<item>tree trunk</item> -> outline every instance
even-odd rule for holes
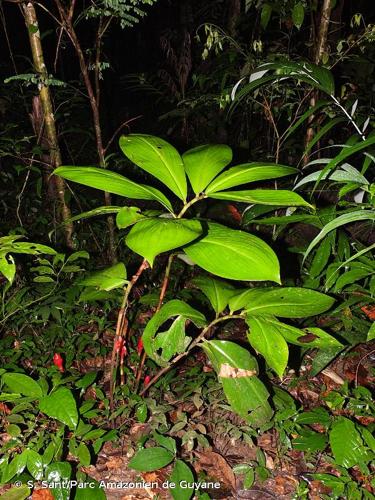
[[[44,59],[37,17],[33,4],[30,2],[22,5],[27,29],[29,34],[30,45],[35,69],[40,79],[38,86],[39,90],[39,94],[43,115],[45,136],[48,144],[50,159],[51,171],[61,165],[61,154],[58,142],[56,127],[50,91],[47,81],[48,79],[48,74]],[[59,205],[59,212],[62,221],[67,221],[71,216],[70,209],[65,200],[65,184],[63,179],[57,176],[48,182],[53,182],[55,187],[55,195]],[[73,225],[70,221],[64,224],[66,245],[72,249],[74,248],[73,235]]]
[[[328,33],[332,9],[332,0],[323,0],[323,4],[321,10],[319,28],[317,39],[314,43],[314,50],[313,59],[315,64],[320,64],[327,47]],[[311,125],[315,117],[313,115],[308,119],[309,126],[306,132],[305,143],[305,148],[314,137],[314,129]],[[314,91],[310,101],[310,107],[314,107],[316,104],[318,96],[318,91]],[[305,155],[303,162],[305,165],[309,160],[309,155]]]

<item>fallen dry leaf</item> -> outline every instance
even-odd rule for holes
[[[199,458],[199,467],[205,470],[209,475],[218,480],[224,485],[232,490],[235,490],[236,484],[235,476],[231,468],[223,456],[218,453],[211,451],[206,451],[208,452],[195,453]]]
[[[32,500],[54,500],[54,497],[50,490],[47,488],[42,488],[40,489],[34,489],[33,493],[32,494]]]

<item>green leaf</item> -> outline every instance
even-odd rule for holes
[[[78,447],[77,451],[77,455],[79,459],[81,465],[85,466],[89,466],[91,463],[91,455],[89,450],[87,446],[82,442],[81,442]]]
[[[309,431],[293,440],[292,443],[293,448],[298,450],[305,451],[313,452],[317,451],[321,451],[325,449],[327,445],[327,439],[325,435],[313,431]]]
[[[164,194],[155,188],[134,182],[121,175],[101,168],[91,167],[64,166],[56,169],[53,173],[67,180],[82,184],[86,186],[98,189],[121,196],[133,199],[154,200],[160,203],[171,212],[173,211],[171,204]]]
[[[74,500],[106,500],[107,498],[104,490],[97,481],[92,478],[88,476],[85,481],[90,484],[90,488],[77,488],[75,493]]]
[[[250,329],[247,335],[249,342],[254,349],[264,357],[267,363],[276,373],[280,377],[282,377],[288,362],[289,351],[288,346],[284,338],[277,329],[272,326],[272,324],[266,321],[261,317],[249,317],[246,321]]]
[[[296,26],[299,30],[302,25],[304,20],[305,10],[303,5],[302,2],[297,2],[299,3],[295,4],[292,10],[292,19],[295,26]]]
[[[13,487],[10,489],[2,493],[1,497],[5,500],[24,500],[30,496],[31,492],[30,488],[25,484],[22,485],[18,487]]]
[[[208,223],[208,233],[196,243],[193,243],[183,249],[192,261],[207,271],[224,278],[236,280],[253,281],[263,281],[268,280],[280,283],[280,275],[278,259],[273,251],[267,244],[257,237],[242,231],[231,229],[216,223]]]
[[[265,315],[269,314],[287,318],[301,318],[316,315],[326,311],[333,305],[334,299],[322,293],[310,289],[295,287],[287,287],[271,288],[254,288],[247,290],[236,296],[230,299],[229,304],[231,310],[236,310],[244,308],[248,316],[261,315]]]
[[[259,426],[269,421],[272,415],[272,410],[268,402],[269,394],[266,388],[263,384],[256,376],[258,372],[258,367],[256,359],[245,349],[232,342],[217,340],[205,341],[202,346],[217,373],[227,399],[234,411],[253,425]]]
[[[53,393],[41,399],[39,406],[40,411],[44,413],[48,416],[56,419],[66,425],[71,429],[75,429],[78,423],[78,414],[75,400],[71,391],[65,387],[60,387]]]
[[[216,192],[208,196],[210,198],[256,204],[265,205],[288,206],[304,206],[312,208],[313,207],[300,196],[292,191],[284,190],[275,190],[257,189],[255,190],[233,191]]]
[[[148,219],[137,223],[131,230],[125,240],[127,246],[132,250],[148,260],[152,267],[155,257],[161,253],[178,248],[198,238],[202,233],[202,227],[200,222],[196,220],[158,218],[156,219]]]
[[[160,365],[165,365],[172,355],[182,351],[186,348],[185,331],[185,324],[188,319],[192,321],[196,326],[203,327],[206,323],[206,318],[199,312],[187,304],[179,300],[171,300],[162,307],[151,319],[147,324],[142,337],[145,353]],[[157,335],[158,329],[168,320],[173,317],[177,317],[177,319],[172,325],[167,332],[162,332]],[[161,356],[156,352],[161,349]],[[188,342],[191,339],[187,338]]]
[[[261,12],[260,24],[263,29],[267,29],[266,28],[270,20],[272,12],[272,7],[271,5],[266,3],[266,4],[263,5]]]
[[[371,455],[364,446],[361,436],[353,422],[344,417],[339,417],[333,424],[329,435],[330,445],[337,464],[347,468],[366,462],[371,459]]]
[[[117,288],[123,287],[127,281],[127,274],[125,266],[123,263],[119,263],[99,271],[93,273],[78,282],[81,285],[94,287],[98,290],[104,291],[108,291]]]
[[[12,283],[14,279],[16,272],[16,268],[15,264],[14,259],[11,255],[7,255],[7,252],[0,252],[0,271],[9,282],[10,283]]]
[[[375,220],[375,211],[371,210],[355,210],[355,211],[343,214],[337,217],[324,226],[323,228],[310,244],[305,252],[303,260],[304,262],[305,260],[312,250],[324,237],[333,230],[338,228],[349,223],[356,222],[360,220]]]
[[[279,165],[274,163],[261,163],[248,163],[235,166],[224,172],[214,179],[205,190],[206,194],[210,195],[210,194],[244,184],[262,180],[274,179],[298,173],[298,170],[292,167]]]
[[[155,177],[171,189],[171,191],[184,201],[186,200],[187,190],[186,178],[182,159],[178,152],[172,145],[160,138],[154,136],[143,134],[129,134],[131,135],[121,137],[119,143],[122,150],[127,157],[135,164]]]
[[[74,222],[79,220],[88,218],[101,215],[106,215],[114,213],[118,213],[122,208],[123,207],[115,206],[101,206],[103,207],[98,207],[89,211],[83,212],[64,221],[63,223],[66,224],[70,222]]]
[[[190,500],[194,492],[194,488],[181,488],[181,482],[183,481],[189,483],[194,483],[194,478],[193,474],[191,470],[186,463],[181,460],[176,460],[174,466],[172,473],[169,479],[169,481],[175,484],[175,488],[170,488],[169,491],[172,496],[175,500]]]
[[[174,454],[164,448],[160,447],[156,447],[150,448],[143,449],[137,452],[135,456],[130,460],[129,464],[129,468],[134,469],[138,471],[147,472],[157,470],[162,468],[169,464],[174,458]]]
[[[153,436],[154,439],[157,443],[171,452],[175,454],[177,453],[176,441],[172,437],[166,436],[163,435],[156,432],[155,432]]]
[[[45,474],[48,483],[56,483],[62,486],[49,489],[52,490],[55,500],[68,500],[70,496],[70,489],[68,483],[71,477],[72,471],[71,465],[67,462],[54,462],[47,466]]]
[[[271,316],[263,316],[262,321],[267,323],[271,329],[275,329],[284,337],[286,341],[292,344],[307,348],[316,348],[325,349],[342,347],[342,344],[336,339],[320,328],[311,327],[302,329],[283,323]]]
[[[369,342],[375,339],[375,321],[371,326],[367,334],[367,342]]]
[[[294,187],[295,190],[304,185],[311,182],[318,181],[327,180],[342,183],[354,182],[357,184],[367,185],[369,184],[366,178],[357,171],[357,172],[338,169],[330,172],[323,173],[323,170],[317,171],[303,177]]]
[[[119,229],[123,229],[128,227],[145,218],[140,212],[140,208],[136,207],[122,207],[117,214],[116,219],[116,224]]]
[[[196,147],[185,152],[182,157],[187,175],[192,186],[194,193],[198,194],[202,192],[216,175],[220,173],[232,160],[232,151],[229,146],[221,144],[217,144],[213,145],[204,145]]]
[[[234,287],[230,284],[224,281],[216,279],[210,276],[200,276],[195,278],[191,281],[192,285],[193,285],[204,293],[210,302],[215,312],[218,313],[222,312],[227,306],[229,302],[229,298],[233,296],[236,291]]]
[[[321,424],[327,427],[329,426],[331,419],[328,411],[321,407],[317,407],[312,409],[311,411],[301,413],[296,417],[295,422],[302,425]]]
[[[12,459],[10,463],[6,465],[3,471],[1,478],[1,483],[4,484],[8,483],[13,477],[18,475],[22,473],[26,467],[27,459],[27,450],[25,449],[22,453],[18,454]]]
[[[5,373],[2,377],[3,381],[9,388],[12,392],[16,392],[21,394],[27,396],[33,397],[37,399],[41,398],[43,394],[41,388],[37,382],[30,377],[26,375],[18,373]]]
[[[28,449],[27,452],[27,468],[30,473],[34,479],[38,481],[42,479],[44,474],[44,462],[42,456],[34,450]]]

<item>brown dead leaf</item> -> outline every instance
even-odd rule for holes
[[[33,493],[32,494],[32,500],[54,500],[54,497],[50,490],[48,488],[44,488],[42,489],[34,489]]]
[[[220,368],[219,375],[217,376],[224,378],[234,378],[251,377],[257,374],[255,370],[247,370],[233,367],[225,363],[220,366]]]
[[[231,468],[223,456],[218,453],[210,451],[200,453],[196,452],[195,453],[199,458],[199,465],[200,469],[204,469],[208,475],[220,481],[222,485],[224,485],[231,490],[235,490],[236,484],[235,476]]]

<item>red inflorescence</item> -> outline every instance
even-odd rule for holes
[[[53,357],[53,361],[54,365],[58,368],[59,371],[63,373],[64,371],[63,363],[63,359],[61,355],[59,353],[55,353]]]

